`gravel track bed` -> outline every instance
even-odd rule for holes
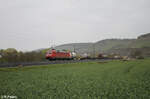
[[[105,61],[109,61],[113,59],[86,59],[84,60],[61,60],[49,61],[35,62],[24,62],[10,63],[0,63],[0,68],[4,67],[2,68],[9,67],[16,67],[20,65],[25,66],[34,66],[32,65],[36,66],[41,65],[56,64],[64,64],[71,63],[84,62],[89,62],[98,61],[102,62]]]

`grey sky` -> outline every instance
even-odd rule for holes
[[[19,50],[31,50],[41,48],[45,48],[49,47],[54,44],[56,45],[60,44],[69,43],[88,42],[92,42],[108,38],[134,38],[141,34],[150,32],[150,0],[0,0],[0,49],[11,48],[15,48]]]

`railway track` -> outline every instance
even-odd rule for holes
[[[101,61],[99,62],[109,61],[113,59],[86,59],[84,60],[61,60],[49,61],[35,62],[24,62],[10,63],[6,63],[0,64],[0,68],[11,67],[16,67],[20,65],[23,66],[36,66],[41,65],[56,64],[66,64],[71,63],[86,62],[90,62],[99,61],[97,62]]]

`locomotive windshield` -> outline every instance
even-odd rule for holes
[[[47,54],[51,54],[51,51],[47,51]]]

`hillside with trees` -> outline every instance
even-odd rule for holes
[[[139,52],[144,56],[149,57],[150,55],[150,33],[142,35],[138,37],[136,38],[138,39],[109,39],[103,40],[93,43],[75,43],[65,44],[54,47],[57,50],[65,50],[74,51],[79,54],[87,53],[91,55],[95,54],[97,55],[100,53],[109,54],[113,53],[118,54],[124,56],[132,56],[132,54],[138,51]],[[28,52],[17,51],[17,50],[13,48],[9,48],[7,49],[1,49],[0,52],[0,63],[15,62],[30,62],[41,61],[45,61],[45,53],[51,48],[42,49],[44,48]]]
[[[129,55],[132,51],[133,50],[140,50],[144,53],[146,53],[143,55],[148,55],[149,57],[150,41],[150,33],[146,34],[136,37],[138,38],[136,39],[107,39],[103,40],[93,43],[76,43],[66,44],[54,47],[56,48],[54,49],[60,50],[64,49],[74,51],[74,50],[78,53],[88,53],[92,54],[95,50],[95,53],[107,53],[105,54],[115,53],[123,55]]]

